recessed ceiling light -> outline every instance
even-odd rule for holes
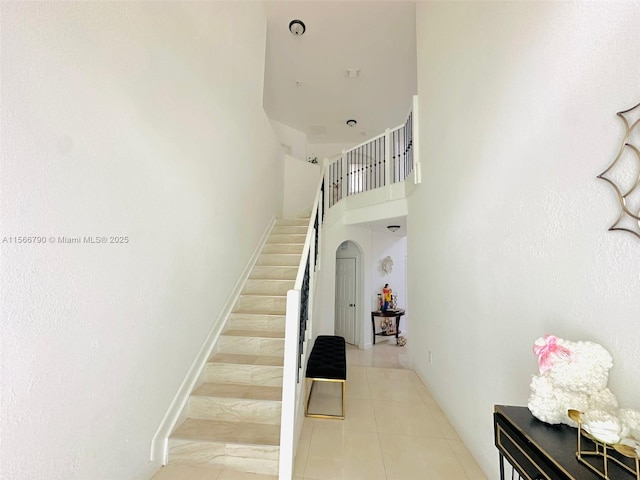
[[[355,127],[353,126],[357,125],[357,121],[354,119],[350,119],[346,121],[346,124],[350,127]]]
[[[301,20],[295,19],[289,23],[289,29],[292,34],[296,36],[299,36],[304,34],[306,30],[306,26],[305,25]]]

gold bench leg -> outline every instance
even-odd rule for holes
[[[306,395],[309,379],[311,382],[311,386],[308,395],[306,399],[305,414],[306,417],[317,418],[340,419],[344,421],[346,409],[346,380],[335,379],[315,378],[305,378],[305,395]],[[342,383],[341,389],[342,403],[342,410],[341,415],[313,414],[308,412],[309,406],[314,384],[315,381],[331,382],[336,383]]]

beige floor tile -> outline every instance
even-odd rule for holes
[[[385,480],[386,477],[379,444],[378,435],[374,433],[328,428],[315,424],[304,474],[304,479],[317,480],[336,480],[340,479],[349,480]]]
[[[349,430],[365,432],[377,432],[377,427],[372,400],[368,398],[348,398],[346,402],[346,414],[344,420],[309,418],[305,421],[322,428],[326,428],[340,430]]]
[[[307,420],[311,419],[305,419],[298,444],[294,461],[294,476],[303,477],[306,462],[308,455],[312,433],[314,428],[312,423]]]
[[[438,406],[436,401],[428,389],[421,383],[414,382],[413,384],[421,397],[425,404],[429,405]]]
[[[429,404],[428,407],[432,414],[436,424],[444,436],[446,438],[452,440],[459,440],[457,433],[451,424],[438,405],[434,403],[435,404]]]
[[[424,403],[378,401],[374,400],[373,404],[378,432],[380,433],[397,434],[444,439],[446,439],[436,423],[432,414]]]
[[[278,480],[278,475],[268,475],[235,471],[231,470],[223,470],[220,475],[216,480]],[[189,478],[188,480],[193,480]],[[187,480],[187,478],[183,479]]]
[[[404,435],[394,435],[380,434],[380,440],[386,472],[387,480],[467,480],[468,478],[447,440],[422,437],[415,437]]]
[[[370,381],[369,386],[371,394],[371,398],[376,401],[405,402],[424,403],[420,394],[414,384],[408,379],[402,380],[380,381]]]
[[[313,385],[313,389],[310,396],[308,412],[313,414],[332,415],[342,415],[342,382],[328,382],[316,381]]]
[[[458,440],[448,440],[448,442],[461,465],[470,480],[488,480],[473,457],[466,448],[462,441]]]
[[[371,396],[367,374],[366,367],[349,366],[347,373],[347,389],[346,387],[347,398],[370,398]]]

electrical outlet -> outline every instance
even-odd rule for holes
[[[433,362],[433,356],[432,351],[430,351],[428,352],[429,358],[429,363],[432,364]]]

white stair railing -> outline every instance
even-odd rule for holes
[[[415,183],[420,183],[417,149],[417,120],[418,96],[413,96],[412,105],[404,123],[393,128],[348,150],[343,151],[339,158],[328,164],[326,170],[328,194],[327,203],[328,209],[344,197],[405,181],[413,171]]]
[[[319,245],[324,214],[324,178],[321,177],[308,227],[302,256],[294,286],[287,294],[284,355],[282,402],[280,441],[279,480],[291,480],[293,473],[293,467],[296,444],[301,427],[297,422],[302,407],[304,391],[302,387],[304,382],[303,370],[306,364],[307,341],[311,336],[311,327],[313,319],[313,305],[315,290],[315,274],[317,270],[319,257]]]

